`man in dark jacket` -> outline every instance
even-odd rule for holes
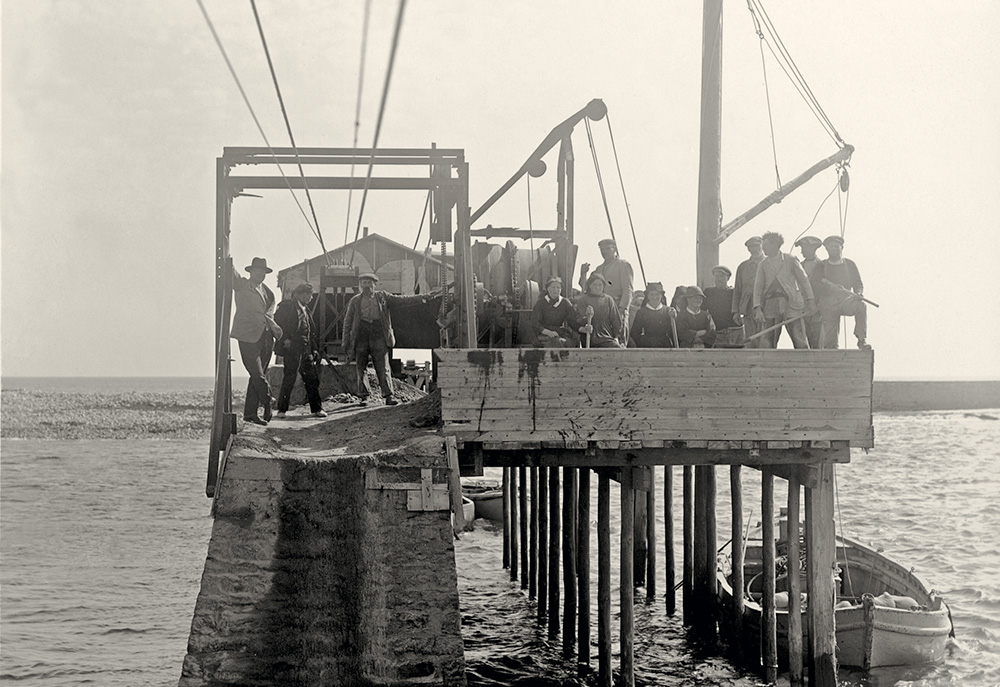
[[[345,316],[343,348],[349,360],[354,359],[356,363],[358,395],[365,403],[369,395],[365,372],[370,358],[374,367],[382,395],[387,405],[397,405],[389,375],[389,351],[396,345],[389,306],[420,302],[425,303],[430,299],[427,295],[399,296],[376,290],[375,286],[380,279],[373,273],[366,273],[359,277],[360,292],[349,301]]]
[[[700,309],[704,299],[704,292],[697,286],[689,286],[686,293],[687,306],[679,310],[676,321],[677,331],[680,347],[685,348],[712,348],[716,338],[716,326],[709,311]]]
[[[872,348],[867,342],[867,310],[865,302],[860,299],[863,294],[863,285],[857,265],[852,260],[842,257],[844,241],[841,236],[829,236],[822,243],[829,257],[817,263],[812,272],[810,279],[819,299],[819,307],[822,318],[822,348],[838,349],[839,328],[841,316],[853,316],[855,320],[854,334],[857,339],[859,349],[866,350]]]
[[[241,358],[249,376],[243,415],[245,421],[265,426],[271,418],[271,391],[266,376],[272,353],[274,340],[281,338],[282,332],[274,320],[275,304],[274,294],[264,282],[265,276],[273,271],[267,264],[265,258],[254,257],[251,264],[245,268],[251,277],[245,278],[233,269],[233,284],[236,309],[229,335],[238,341]],[[263,417],[258,416],[258,409],[263,406]]]
[[[743,344],[744,335],[742,326],[736,322],[732,308],[734,289],[728,285],[728,281],[731,276],[731,270],[722,264],[711,269],[715,286],[704,288],[705,300],[704,306],[710,314],[717,328],[715,345],[736,346]]]
[[[318,328],[308,306],[313,294],[313,286],[306,282],[295,287],[292,298],[281,303],[276,310],[275,320],[281,328],[283,336],[275,350],[283,356],[283,376],[277,403],[277,417],[284,418],[289,407],[290,398],[297,375],[301,376],[305,389],[311,412],[315,417],[325,417],[319,392],[319,365],[320,361]]]

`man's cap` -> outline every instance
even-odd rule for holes
[[[245,271],[249,272],[250,270],[255,268],[259,268],[263,269],[266,273],[270,273],[274,271],[267,266],[266,259],[261,257],[254,257],[252,260],[251,265],[245,267]]]
[[[598,241],[598,246],[611,245],[617,247],[617,243],[614,239],[606,238]]]
[[[686,290],[686,296],[690,298],[691,297],[698,296],[704,298],[704,293],[700,287],[696,286],[689,286]]]
[[[828,244],[835,243],[841,246],[845,245],[844,244],[844,240],[841,236],[833,235],[834,236],[829,236],[822,241],[823,245]]]
[[[762,245],[762,240],[760,236],[751,236],[745,241],[744,245],[749,246],[753,244]]]
[[[649,282],[646,286],[645,291],[647,294],[653,291],[657,291],[661,293],[665,293],[664,287],[661,282]]]
[[[376,283],[380,282],[378,277],[375,273],[369,272],[365,272],[367,273],[362,273],[359,277],[359,282],[365,279],[369,279]]]
[[[545,282],[546,289],[550,284],[554,283],[563,284],[563,281],[560,276],[552,275]]]
[[[822,245],[823,241],[817,237],[813,236],[803,236],[796,241],[793,245],[796,246],[813,246],[817,247]]]
[[[307,282],[302,282],[295,287],[293,291],[294,294],[305,293],[312,293],[314,289],[311,283]]]
[[[713,267],[711,271],[712,273],[716,272],[720,272],[724,273],[727,277],[731,277],[732,273],[730,269],[722,264],[717,266]]]

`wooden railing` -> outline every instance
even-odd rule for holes
[[[219,475],[220,453],[225,450],[230,436],[236,432],[236,418],[232,408],[232,388],[230,346],[230,322],[233,287],[233,275],[232,259],[227,257],[218,279],[219,298],[217,311],[216,334],[216,361],[213,410],[211,428],[206,489],[206,495],[210,498],[214,496]]]

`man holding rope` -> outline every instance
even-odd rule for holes
[[[809,347],[802,318],[816,311],[813,289],[802,267],[796,258],[780,251],[785,238],[776,232],[768,232],[762,235],[762,246],[765,256],[758,265],[755,279],[753,295],[754,318],[765,330],[783,321],[796,349],[808,349]],[[764,336],[762,348],[776,348],[778,338],[773,331]]]
[[[854,334],[857,339],[858,349],[867,350],[871,348],[867,341],[867,307],[863,297],[863,284],[857,265],[851,260],[842,257],[844,239],[837,235],[828,237],[822,243],[829,257],[817,263],[810,278],[813,287],[819,295],[819,307],[822,314],[822,333],[821,348],[838,349],[840,316],[853,316],[855,320]]]

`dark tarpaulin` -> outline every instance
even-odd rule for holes
[[[440,347],[440,334],[437,322],[442,296],[430,297],[429,302],[403,305],[390,305],[390,311],[396,342],[396,348],[431,349]]]

